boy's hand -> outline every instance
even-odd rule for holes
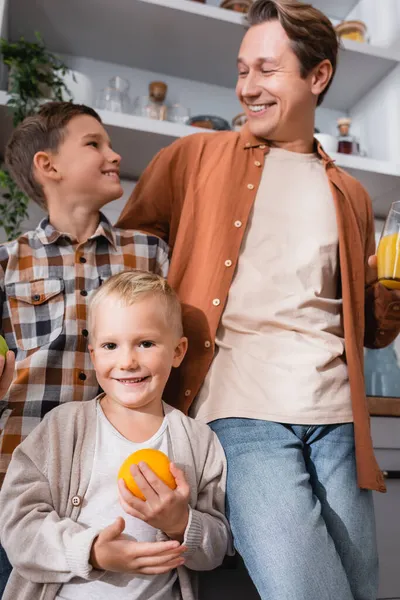
[[[154,575],[166,573],[185,563],[182,555],[187,549],[174,540],[163,542],[137,542],[122,536],[125,526],[124,518],[118,517],[114,523],[104,529],[94,541],[90,552],[90,564],[97,569],[118,572]]]
[[[141,520],[162,531],[171,538],[182,541],[189,517],[189,510],[188,503],[190,490],[183,473],[174,463],[170,463],[170,470],[176,482],[177,486],[175,490],[171,490],[167,485],[163,483],[146,463],[142,462],[137,465],[131,465],[131,472],[138,486],[146,498],[146,502],[134,496],[127,488],[124,481],[120,479],[118,483],[121,505],[126,513]]]
[[[4,398],[12,382],[14,374],[15,364],[15,356],[13,352],[9,350],[6,355],[6,357],[0,355],[0,400]]]

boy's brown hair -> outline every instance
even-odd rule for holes
[[[24,119],[13,132],[5,150],[5,160],[6,166],[18,187],[31,199],[46,210],[46,200],[41,185],[34,179],[33,160],[36,153],[42,151],[51,151],[56,152],[64,138],[65,129],[69,122],[76,116],[85,115],[91,116],[101,123],[101,119],[97,112],[88,106],[66,102],[48,102],[41,107],[37,113]]]
[[[339,46],[338,37],[330,20],[321,11],[310,5],[294,0],[255,0],[251,7],[247,16],[247,22],[250,27],[277,19],[285,31],[291,43],[291,47],[300,63],[300,73],[302,78],[306,78],[313,68],[325,60],[329,60],[333,68],[332,77],[326,88],[319,96],[317,105],[321,104],[332,82],[336,71]]]

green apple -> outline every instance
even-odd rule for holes
[[[0,354],[5,357],[9,349],[5,340],[3,336],[0,335]]]

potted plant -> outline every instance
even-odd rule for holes
[[[25,117],[36,112],[43,100],[50,100],[61,101],[65,99],[72,100],[71,95],[65,83],[64,78],[69,69],[60,59],[47,50],[40,35],[36,32],[36,42],[29,42],[22,38],[16,42],[10,42],[4,39],[0,39],[0,51],[3,62],[9,67],[9,99],[7,104],[12,113],[14,126],[18,125]],[[8,240],[13,239],[19,235],[21,222],[27,217],[28,198],[18,189],[7,170],[4,168],[0,170],[0,187],[5,191],[1,194],[3,201],[0,205],[0,225],[4,228]]]

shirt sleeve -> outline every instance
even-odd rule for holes
[[[155,235],[167,242],[172,252],[176,226],[179,222],[187,183],[188,169],[188,155],[193,143],[187,138],[182,138],[160,151],[149,164],[138,181],[116,225],[123,229],[136,229]]]

